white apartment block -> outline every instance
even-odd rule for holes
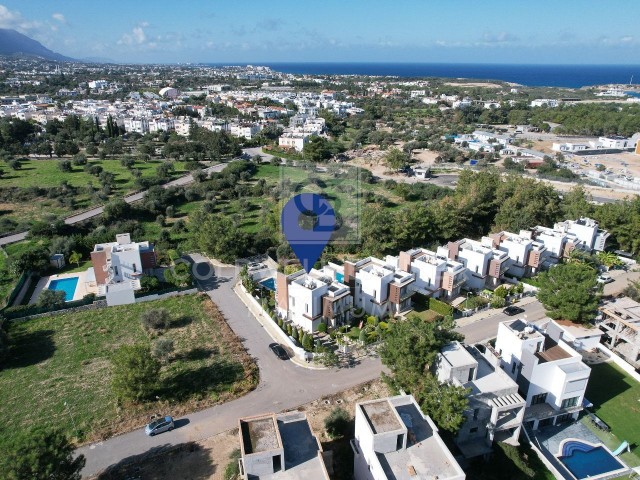
[[[568,143],[553,143],[552,150],[558,152],[572,153],[574,152],[586,150],[590,148],[590,146],[586,144],[582,144],[574,143],[566,142]]]
[[[276,277],[276,297],[277,311],[279,316],[290,321],[309,333],[317,331],[321,321],[332,327],[337,327],[349,321],[353,304],[353,298],[348,286],[337,281],[324,271],[312,269],[308,275],[303,269],[288,276],[278,271]]]
[[[531,100],[530,106],[533,107],[545,107],[554,108],[559,106],[560,102],[559,100],[555,99],[536,99],[532,101]]]
[[[578,242],[575,247],[588,251],[604,251],[606,241],[610,234],[605,230],[600,229],[598,223],[592,219],[584,217],[577,220],[567,220],[563,222],[555,223],[554,230],[575,235]]]
[[[501,441],[517,446],[525,410],[525,401],[518,393],[518,384],[500,368],[500,362],[490,346],[481,345],[477,348],[472,346],[464,346],[458,342],[453,342],[443,348],[438,357],[436,365],[436,373],[439,381],[470,389],[468,408],[465,412],[465,422],[456,434],[455,442],[467,459],[490,453],[493,441]]]
[[[294,149],[299,152],[303,151],[304,147],[308,142],[310,135],[301,131],[293,131],[286,131],[278,138],[278,143],[280,147],[285,148]]]
[[[354,480],[415,480],[419,479],[464,480],[465,474],[439,435],[437,428],[429,416],[423,414],[413,397],[409,395],[402,395],[357,403],[355,409],[355,437],[351,442],[354,455]]]
[[[490,237],[496,247],[507,254],[510,260],[508,269],[508,273],[519,278],[532,275],[537,273],[542,263],[542,259],[546,249],[543,243],[532,239],[532,233],[529,231],[521,231],[519,234],[503,231],[502,232],[491,234]]]
[[[511,143],[513,139],[511,136],[498,134],[493,132],[477,130],[472,133],[473,138],[480,142],[487,143],[491,143],[490,140],[493,140],[504,147],[505,147]]]
[[[621,149],[634,148],[637,142],[633,139],[630,139],[626,137],[614,135],[615,136],[607,136],[599,137],[596,148],[605,149]]]
[[[392,316],[398,314],[411,308],[411,297],[414,292],[410,286],[415,280],[415,275],[399,269],[384,261],[373,257],[369,257],[354,263],[350,262],[344,262],[344,283],[348,285],[353,289],[354,307],[361,308],[368,314],[381,318],[388,314]]]
[[[158,118],[149,120],[149,132],[153,133],[160,131],[173,131],[175,128],[174,120],[171,118]]]
[[[524,321],[518,319],[500,323],[495,347],[501,366],[508,375],[518,383],[520,393],[526,401],[524,425],[534,430],[544,426],[577,419],[582,406],[591,369],[583,363],[581,355],[563,340],[558,330],[543,333]]]
[[[541,267],[547,268],[558,263],[563,258],[567,256],[577,243],[577,237],[573,234],[563,231],[559,231],[552,228],[541,226],[537,226],[532,229],[532,238],[541,243],[545,246],[545,250],[542,254],[541,259]]]
[[[149,122],[148,118],[140,117],[125,117],[124,120],[124,127],[126,132],[133,132],[141,134],[145,134],[150,131]]]
[[[322,446],[313,432],[305,414],[301,412],[277,414],[268,414],[240,419],[238,428],[241,457],[238,461],[241,479],[248,480],[330,480],[324,461]]]
[[[94,89],[104,89],[108,88],[109,84],[109,82],[105,80],[96,80],[92,81],[89,81],[88,84],[89,88]]]
[[[255,137],[259,133],[261,129],[259,124],[238,124],[234,123],[230,125],[230,134],[237,137],[243,137],[247,139],[251,139]]]
[[[453,242],[449,242],[447,246],[438,247],[437,251],[438,255],[445,256],[452,260],[459,262],[465,267],[465,283],[467,287],[472,290],[481,290],[487,287],[494,287],[498,286],[503,275],[509,266],[509,259],[506,253],[493,247],[492,239],[484,236],[481,242],[469,239],[464,239]]]

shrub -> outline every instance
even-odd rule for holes
[[[497,297],[504,299],[507,295],[507,288],[502,285],[498,286],[493,293],[494,296]]]
[[[51,311],[63,307],[65,302],[65,292],[56,290],[52,290],[46,289],[41,292],[37,300],[37,305],[42,308]]]
[[[291,335],[293,339],[297,341],[299,337],[298,336],[298,329],[294,328],[292,328],[292,332]]]
[[[331,439],[344,436],[348,434],[350,419],[348,413],[344,409],[337,407],[328,415],[324,422],[325,430]]]
[[[171,320],[169,312],[163,308],[154,309],[148,310],[142,313],[140,319],[143,326],[147,331],[157,330],[165,330],[169,327]]]
[[[318,327],[317,331],[321,333],[326,333],[327,329],[327,324],[323,322],[321,322]]]
[[[360,332],[358,338],[358,340],[364,344],[364,342],[365,344],[367,339],[366,330],[363,328]]]
[[[433,298],[429,298],[429,309],[434,311],[440,314],[445,316],[453,314],[453,307],[450,305],[438,300]]]
[[[491,298],[490,305],[493,308],[503,308],[506,304],[506,299],[495,295]]]
[[[305,333],[302,338],[302,345],[305,350],[309,352],[313,350],[313,340],[311,336]]]
[[[155,290],[160,288],[160,282],[156,276],[150,275],[143,275],[140,280],[141,289],[146,292]]]
[[[278,326],[282,329],[284,321],[280,318],[278,318],[277,321]]]
[[[235,480],[240,478],[240,474],[238,460],[240,459],[241,453],[239,449],[233,450],[229,456],[229,462],[226,466],[224,472],[224,480]]]
[[[286,330],[287,328],[287,334],[290,336],[292,336],[293,329],[291,324],[287,324]]]
[[[172,353],[173,353],[174,349],[174,343],[173,339],[164,337],[157,340],[154,345],[153,351],[153,355],[157,358],[165,362]]]

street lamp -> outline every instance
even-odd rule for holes
[[[76,434],[79,438],[79,432],[73,416],[72,417],[71,411],[66,401],[65,400],[64,404],[74,427],[75,432],[76,430]]]
[[[470,308],[468,306],[469,295],[472,293],[469,290],[466,295],[465,306],[466,309]]]

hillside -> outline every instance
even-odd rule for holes
[[[48,60],[65,61],[73,61],[75,60],[52,51],[45,47],[39,42],[11,29],[0,29],[0,55],[18,55],[37,56]]]

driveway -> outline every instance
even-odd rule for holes
[[[65,223],[68,225],[79,223],[102,214],[103,212],[103,206],[99,206],[92,209],[65,218]],[[177,178],[161,186],[165,189],[174,186],[183,186],[192,183],[194,180],[191,174],[187,174]],[[0,246],[18,242],[26,239],[28,232],[20,232],[0,238]],[[141,200],[146,193],[147,190],[123,197],[126,203],[132,203]],[[221,163],[203,169],[207,174],[221,171],[226,165]]]
[[[267,346],[273,341],[232,290],[236,275],[236,269],[232,267],[215,267],[216,277],[199,282],[199,287],[207,293],[227,319],[228,324],[242,340],[250,355],[255,358],[260,370],[260,381],[257,389],[236,400],[188,415],[179,420],[181,427],[154,437],[147,437],[141,429],[112,438],[108,440],[79,448],[76,452],[86,455],[87,463],[82,473],[86,478],[108,467],[127,458],[143,454],[157,447],[168,447],[186,442],[204,439],[237,426],[238,418],[253,415],[290,409],[324,396],[339,392],[359,384],[379,377],[383,367],[378,359],[366,359],[354,368],[346,369],[311,370],[300,367],[291,362],[278,359]],[[194,254],[192,258],[196,264],[198,273],[204,276],[210,267],[205,257]]]

